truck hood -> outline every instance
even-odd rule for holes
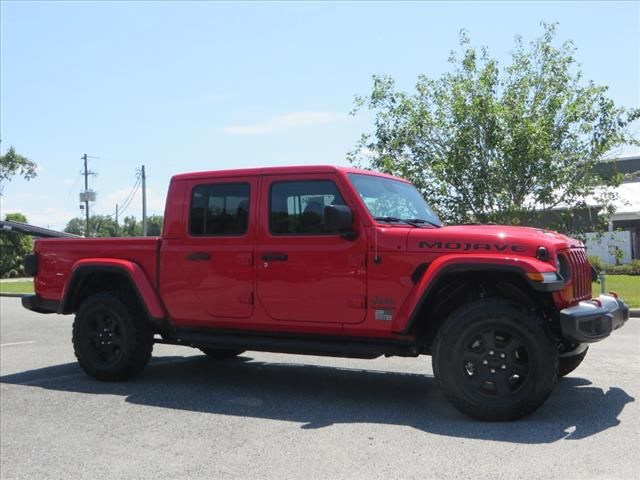
[[[576,247],[583,247],[582,243],[565,235],[552,231],[537,228],[494,225],[461,225],[445,227],[437,229],[425,228],[413,229],[409,231],[407,246],[408,252],[428,252],[473,253],[497,253],[535,256],[538,247],[544,246],[551,252]]]

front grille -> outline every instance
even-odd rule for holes
[[[591,268],[587,258],[585,249],[579,248],[564,251],[562,253],[569,262],[571,269],[571,276],[568,280],[573,285],[573,299],[578,301],[591,299]]]

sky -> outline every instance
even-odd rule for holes
[[[28,182],[16,177],[5,185],[0,214],[18,211],[26,215],[30,223],[62,229],[70,218],[83,215],[77,197],[83,186],[81,155],[89,154],[90,188],[97,192],[97,201],[91,205],[91,213],[112,215],[132,191],[140,165],[147,167],[148,213],[162,215],[169,179],[175,173],[245,167],[299,164],[347,164],[346,155],[355,145],[362,134],[373,129],[373,117],[365,112],[351,117],[354,95],[370,92],[372,74],[391,74],[399,88],[411,91],[419,74],[436,78],[451,69],[446,59],[456,46],[460,29],[466,29],[474,45],[485,47],[505,65],[518,33],[527,43],[542,34],[541,21],[559,23],[557,41],[573,40],[585,79],[609,86],[608,95],[620,106],[640,108],[640,2],[301,2],[105,2],[37,2],[1,0],[0,7],[0,148],[4,153],[11,145],[38,164],[38,177]],[[140,191],[122,215],[142,216]],[[635,147],[621,149],[621,155],[640,153]]]

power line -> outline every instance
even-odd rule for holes
[[[64,203],[65,207],[68,206],[69,202],[71,199],[73,194],[76,190],[78,183],[80,180],[80,176],[77,176],[76,178],[71,185],[69,189],[68,194]]]
[[[122,215],[131,204],[139,188],[141,183],[141,178],[139,174],[136,179],[136,182],[132,188],[131,192],[129,194],[126,198],[122,205],[118,210],[119,215]]]
[[[122,208],[123,209],[120,209],[121,214],[123,212],[130,206],[134,199],[139,189],[140,185],[141,182],[139,178],[138,178],[130,195],[125,201]]]
[[[105,216],[112,218],[116,216],[121,216],[124,210],[130,205],[136,194],[139,188],[141,179],[137,175],[136,180],[129,193],[122,204],[122,206],[118,205],[115,212]]]

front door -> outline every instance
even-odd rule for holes
[[[264,176],[261,191],[261,222],[256,259],[258,275],[257,291],[259,301],[272,319],[296,322],[359,323],[365,319],[366,271],[365,265],[366,241],[361,231],[356,239],[347,239],[340,236],[340,232],[330,231],[324,226],[324,208],[329,205],[345,205],[344,195],[340,191],[334,174],[315,174],[311,175]]]

